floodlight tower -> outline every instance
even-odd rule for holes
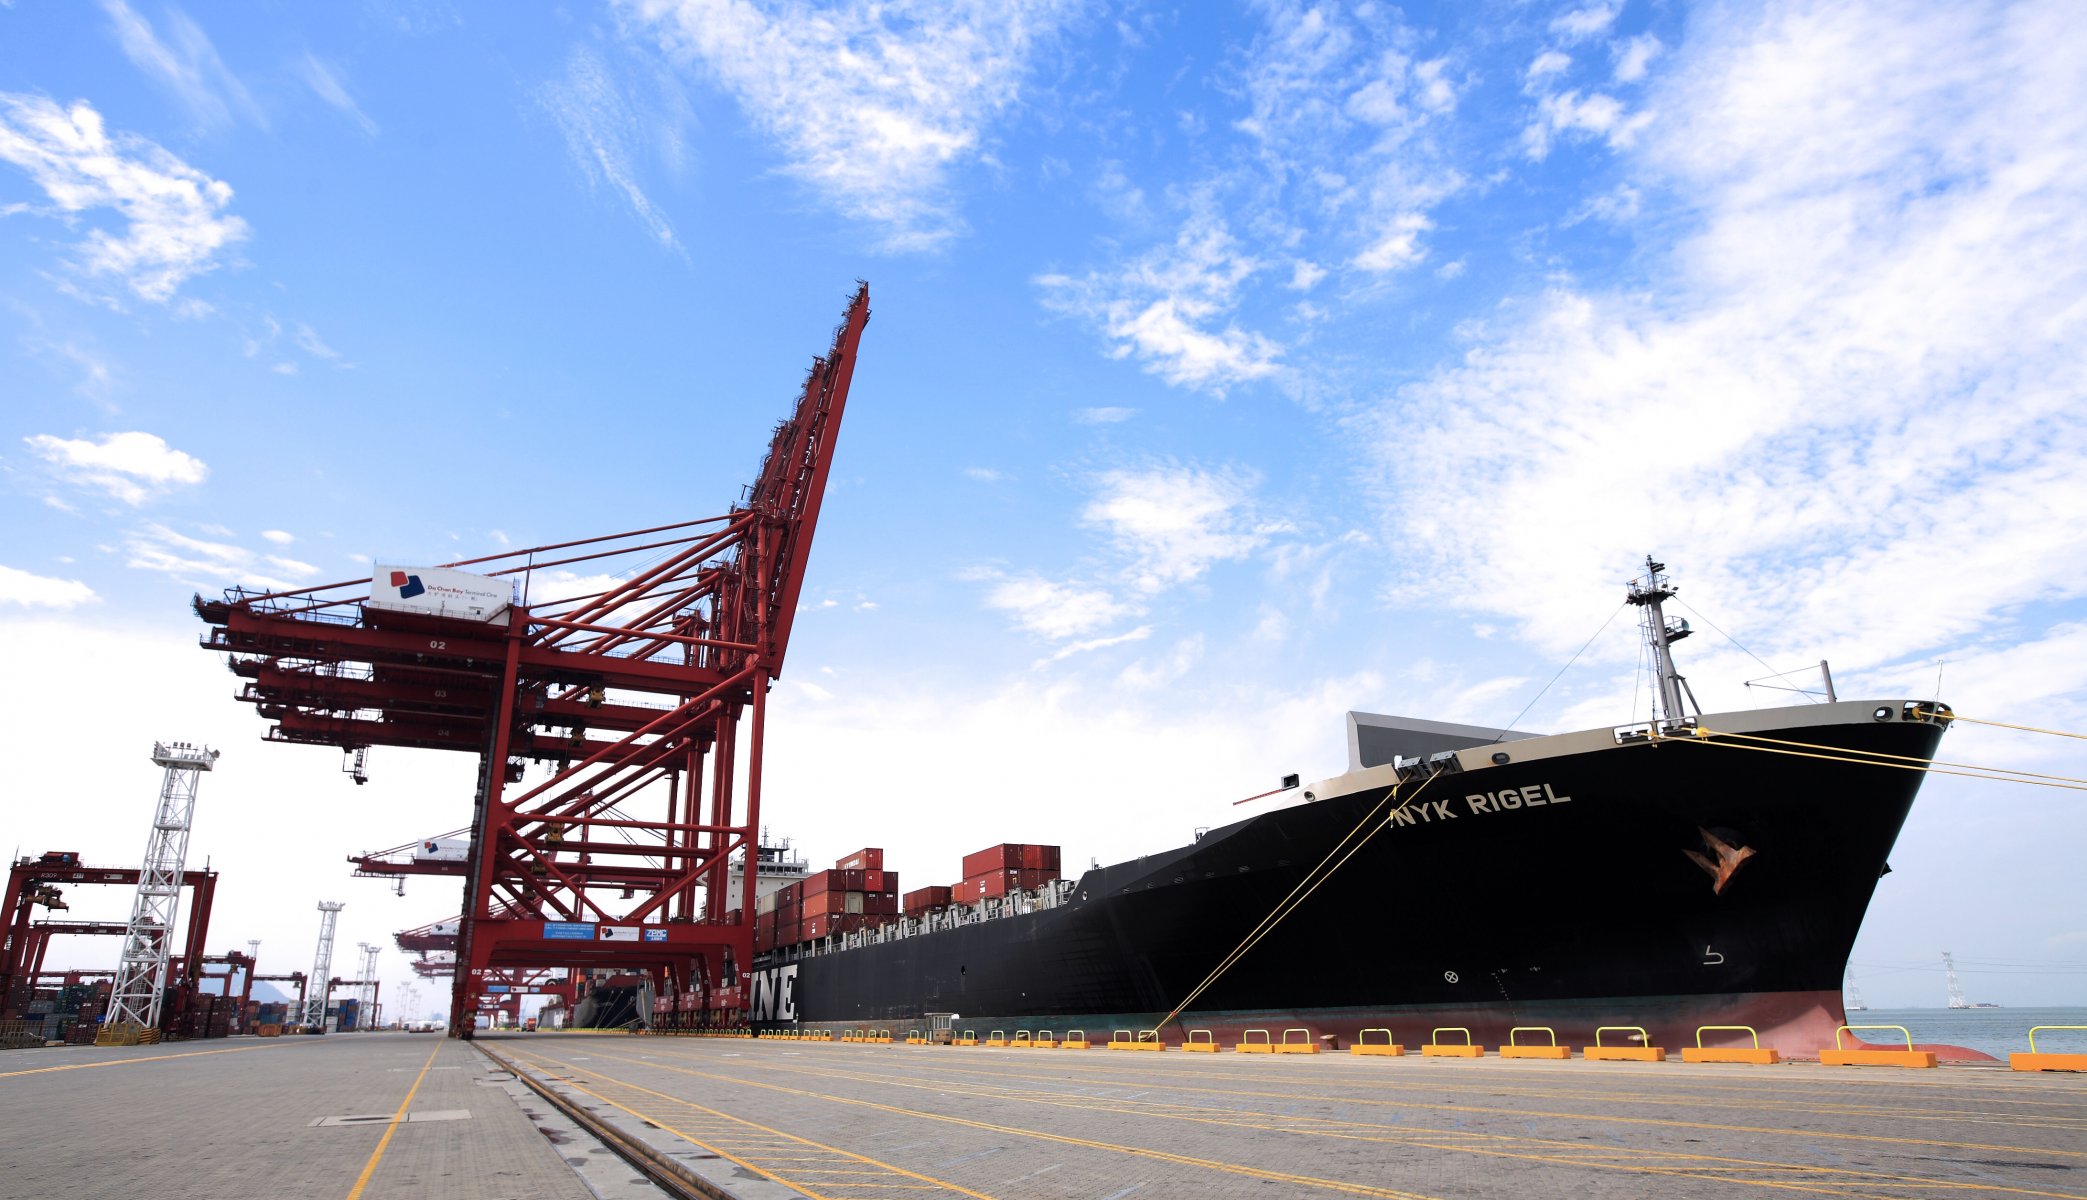
[[[164,768],[163,783],[140,874],[106,1022],[111,1031],[130,1026],[141,1032],[158,1030],[188,844],[200,772],[212,770],[220,752],[179,742],[154,744],[152,762]]]
[[[338,914],[344,907],[344,902],[332,901],[319,901],[316,907],[322,916],[319,936],[311,976],[311,991],[307,998],[304,1019],[305,1024],[323,1029],[329,989],[326,982],[331,978],[331,962]]]
[[[373,1020],[378,994],[376,962],[381,946],[368,943],[359,943],[363,956],[359,977],[365,982],[359,989],[363,1020]]]
[[[1967,1009],[1971,1007],[1962,990],[1954,966],[1952,952],[1943,951],[1942,957],[1946,973],[1948,990],[1947,1005],[1948,1009]]]

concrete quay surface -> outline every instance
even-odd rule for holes
[[[524,1071],[613,1133],[700,1177],[707,1193],[742,1200],[964,1196],[994,1200],[1159,1200],[1171,1197],[1733,1197],[1777,1194],[1909,1198],[1956,1196],[2087,1197],[2087,1077],[1956,1066],[1936,1070],[1631,1063],[1068,1051],[542,1033],[455,1042],[430,1035],[362,1034],[0,1052],[0,1198],[434,1197],[634,1200],[663,1194],[505,1069]]]
[[[590,1139],[468,1044],[430,1034],[361,1033],[315,1037],[238,1038],[131,1047],[63,1047],[0,1052],[0,1199],[79,1200],[150,1197],[154,1200],[235,1200],[246,1197],[465,1200],[623,1200],[660,1195],[623,1161]]]
[[[1844,1197],[2087,1196],[2087,1075],[2026,1075],[1986,1066],[1929,1070],[1568,1061],[1155,1053],[538,1034],[481,1039],[481,1045],[606,1121],[671,1153],[706,1160],[737,1196],[799,1195],[849,1200],[896,1196],[1158,1200],[1170,1197],[1751,1197],[1796,1193]]]

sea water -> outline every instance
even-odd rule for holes
[[[2053,1008],[1893,1009],[1874,1009],[1846,1014],[1849,1025],[1904,1026],[1915,1043],[1936,1043],[1960,1046],[1981,1051],[2005,1062],[2010,1053],[2028,1051],[2028,1031],[2035,1026],[2087,1026],[2087,1007]],[[2037,1050],[2049,1053],[2087,1053],[2087,1032],[2050,1030],[2037,1034]],[[1899,1040],[1893,1030],[1862,1030],[1859,1035],[1871,1045],[1888,1046]]]

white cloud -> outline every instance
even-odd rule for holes
[[[1540,160],[1549,154],[1555,134],[1579,134],[1599,136],[1613,149],[1628,148],[1653,119],[1653,114],[1645,110],[1632,111],[1622,100],[1601,92],[1581,93],[1577,88],[1540,97],[1536,118],[1524,130],[1523,143],[1529,158]]]
[[[1433,226],[1425,215],[1417,213],[1401,213],[1393,218],[1377,240],[1356,257],[1354,264],[1359,269],[1374,272],[1390,272],[1416,265],[1426,257],[1427,249],[1418,244],[1420,235]]]
[[[1326,269],[1310,261],[1301,259],[1294,263],[1292,277],[1288,287],[1298,291],[1309,291],[1328,275]]]
[[[1651,34],[1647,33],[1626,40],[1613,48],[1616,60],[1614,78],[1619,82],[1628,83],[1642,80],[1648,71],[1650,61],[1665,48],[1658,38]]]
[[[261,535],[265,540],[278,545],[287,545],[292,543],[296,540],[295,536],[286,531],[270,529],[261,531]]]
[[[265,118],[240,80],[226,66],[205,32],[179,9],[168,10],[167,21],[171,42],[161,40],[148,21],[121,0],[102,0],[120,46],[135,66],[174,93],[198,120],[213,127],[231,124],[234,109],[257,124],[266,125]]]
[[[1525,79],[1532,84],[1547,77],[1561,73],[1571,66],[1571,57],[1557,50],[1545,50],[1532,61],[1525,74]]]
[[[137,137],[106,134],[101,116],[84,101],[65,109],[42,97],[0,92],[0,158],[26,170],[61,215],[110,208],[126,223],[120,235],[97,227],[76,247],[86,273],[118,275],[139,298],[165,304],[185,280],[215,268],[218,253],[248,235],[245,221],[223,213],[233,199],[231,186],[202,174],[152,142]]]
[[[41,576],[0,564],[0,603],[32,608],[39,607],[65,609],[96,602],[100,599],[91,587],[82,582]]]
[[[556,121],[565,137],[569,154],[593,187],[605,186],[620,194],[641,225],[662,247],[681,249],[671,224],[638,183],[635,162],[635,148],[655,132],[655,121],[638,113],[597,53],[582,45],[571,53],[563,77],[538,89],[537,101]]]
[[[1033,666],[1039,668],[1077,655],[1149,638],[1155,627],[1148,625],[1142,625],[1123,633],[1068,643],[1059,648],[1047,657],[1037,660]]]
[[[282,556],[259,553],[228,542],[216,542],[190,537],[159,524],[148,524],[133,532],[126,540],[127,566],[167,574],[194,588],[213,589],[235,584],[281,591],[308,584],[320,569],[311,564]]]
[[[1174,682],[1185,676],[1202,660],[1204,653],[1204,636],[1199,633],[1182,639],[1164,656],[1154,659],[1142,659],[1124,668],[1117,678],[1124,686],[1135,689],[1152,689]]]
[[[1003,473],[996,469],[980,467],[966,467],[962,472],[965,477],[977,482],[992,483],[1001,481],[1004,477]]]
[[[1082,520],[1107,531],[1130,562],[1127,575],[1134,590],[1147,595],[1199,578],[1215,563],[1243,558],[1262,545],[1282,526],[1254,521],[1250,500],[1258,481],[1253,475],[1231,472],[1208,472],[1191,467],[1167,466],[1138,471],[1110,471],[1099,477],[1097,495],[1082,511]]]
[[[1009,613],[1018,627],[1053,640],[1075,637],[1099,629],[1135,612],[1135,607],[1119,601],[1105,589],[1069,582],[1054,582],[1033,574],[1010,577],[978,572],[971,577],[995,581],[985,600],[988,607]]]
[[[1136,415],[1137,410],[1133,408],[1109,406],[1078,408],[1074,413],[1074,420],[1084,424],[1112,424],[1124,422]]]
[[[1259,260],[1243,252],[1221,219],[1204,210],[1189,217],[1172,245],[1155,248],[1136,260],[1108,272],[1096,272],[1079,279],[1053,274],[1037,278],[1049,307],[1099,324],[1115,358],[1133,357],[1170,384],[1220,391],[1233,384],[1276,374],[1282,347],[1260,333],[1241,329],[1230,318],[1244,281],[1263,267]]]
[[[1582,40],[1600,33],[1612,25],[1624,6],[1622,0],[1596,0],[1598,1],[1568,12],[1552,20],[1549,27],[1552,32],[1572,41]]]
[[[50,435],[36,435],[23,439],[38,455],[74,483],[99,488],[127,504],[139,505],[174,486],[202,483],[208,476],[208,467],[200,460],[173,448],[158,436],[140,431],[104,435],[99,441],[63,439]]]
[[[759,7],[744,0],[624,0],[624,6],[677,59],[697,62],[779,144],[793,173],[852,218],[883,228],[887,249],[916,250],[939,246],[964,228],[947,196],[954,171],[985,156],[985,135],[995,118],[1014,103],[1031,58],[1073,6],[1066,0],[898,0],[817,6],[801,2]]]
[[[1563,284],[1513,305],[1511,319],[1386,411],[1381,463],[1391,479],[1393,543],[1417,551],[1409,577],[1485,581],[1485,587],[1431,598],[1506,616],[1548,648],[1571,650],[1620,598],[1621,581],[1647,550],[1667,556],[1704,609],[1770,661],[1818,659],[1830,634],[1836,667],[1889,662],[1978,636],[2005,638],[2022,605],[2087,597],[2087,422],[2078,402],[2087,313],[2087,86],[2067,45],[2070,5],[2025,3],[1999,8],[1789,5],[1768,19],[1704,12],[1656,94],[1663,121],[1627,162],[1688,213],[1650,291],[1599,293]]]
[[[348,90],[338,69],[308,52],[297,64],[299,72],[307,84],[321,99],[355,123],[367,137],[376,137],[379,131],[376,123],[364,113]]]

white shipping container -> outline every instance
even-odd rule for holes
[[[856,891],[845,892],[844,905],[844,911],[848,914],[862,914],[864,910],[864,893]]]
[[[380,609],[421,613],[486,622],[501,622],[515,597],[513,582],[446,568],[377,564],[374,568],[369,606]]]

